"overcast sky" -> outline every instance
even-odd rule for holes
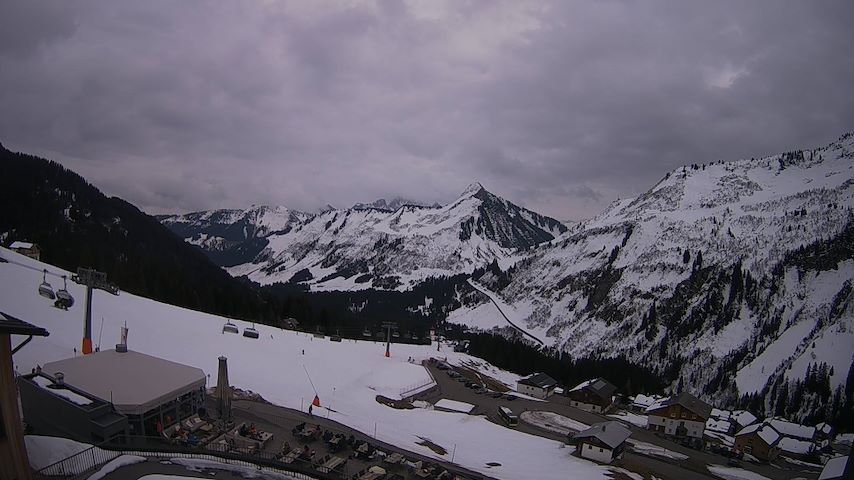
[[[328,203],[338,207],[395,195],[422,201],[448,203],[473,181],[516,203],[563,220],[593,216],[615,199],[639,195],[675,166],[764,155],[792,149],[821,146],[854,129],[854,3],[850,1],[588,1],[334,1],[233,2],[151,1],[51,2],[6,0],[0,8],[0,140],[5,147],[52,158],[81,174],[107,193],[123,197],[151,214],[274,203],[312,212]]]

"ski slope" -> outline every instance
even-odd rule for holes
[[[230,379],[235,386],[256,392],[277,405],[298,409],[308,405],[315,393],[309,379],[309,374],[323,406],[332,410],[314,411],[363,432],[374,432],[375,424],[378,439],[427,456],[448,460],[416,442],[425,437],[451,451],[456,446],[455,463],[495,478],[584,479],[606,479],[610,469],[570,456],[572,450],[561,443],[515,431],[489,422],[483,417],[425,409],[397,410],[375,402],[376,394],[398,399],[401,392],[431,380],[424,368],[407,360],[411,355],[418,362],[437,354],[431,346],[393,345],[391,358],[385,358],[383,343],[354,341],[332,342],[305,334],[259,325],[260,339],[252,340],[238,335],[221,333],[224,318],[181,308],[125,293],[117,297],[96,290],[93,302],[93,341],[97,345],[103,317],[102,349],[110,349],[119,340],[120,326],[126,322],[130,332],[128,342],[130,349],[200,368],[215,382],[218,355],[228,357]],[[84,289],[70,282],[68,288],[78,302],[68,311],[61,311],[36,293],[44,268],[58,274],[68,273],[1,248],[0,256],[10,262],[0,262],[0,311],[45,328],[50,332],[49,338],[36,337],[13,357],[18,372],[29,372],[34,366],[72,356],[81,343]],[[444,350],[440,353],[454,363],[481,361],[464,354]],[[242,329],[251,325],[241,321],[233,321]],[[25,339],[13,335],[13,346]],[[488,467],[487,462],[498,462],[501,466]],[[57,287],[56,277],[47,279]]]

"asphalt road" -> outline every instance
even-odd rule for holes
[[[485,414],[490,421],[501,425],[505,425],[497,415],[498,406],[508,406],[517,416],[526,411],[550,411],[589,425],[594,423],[616,419],[584,411],[570,406],[566,397],[554,395],[547,401],[540,401],[517,398],[512,401],[494,398],[487,394],[478,394],[455,379],[449,377],[446,371],[440,370],[433,364],[425,363],[438,384],[438,389],[418,398],[432,403],[442,398],[452,399],[476,405],[473,414]],[[647,430],[622,422],[628,426],[632,432],[632,439],[652,444],[688,456],[687,460],[664,459],[642,455],[627,451],[622,460],[614,463],[615,466],[625,465],[628,469],[639,472],[648,471],[660,478],[677,480],[686,479],[714,479],[705,466],[715,464],[726,465],[728,460],[726,457],[685,447],[657,435]],[[741,468],[752,471],[774,480],[790,480],[794,478],[814,479],[818,478],[818,473],[810,470],[787,470],[769,465],[756,465],[741,461]],[[556,433],[526,424],[520,420],[519,425],[515,430],[559,441],[566,441],[565,437]],[[463,369],[457,369],[460,373],[471,375]]]

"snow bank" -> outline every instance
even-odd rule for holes
[[[58,437],[53,437],[33,435],[25,435],[25,443],[30,464],[34,470],[39,470],[92,447],[92,445]]]
[[[140,463],[146,461],[145,457],[134,455],[121,455],[106,464],[97,472],[88,478],[88,480],[100,480],[107,475],[124,466]]]
[[[714,475],[727,480],[772,480],[755,472],[733,467],[727,467],[720,465],[710,465],[706,468]]]

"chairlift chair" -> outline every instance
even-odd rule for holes
[[[56,293],[57,302],[59,303],[62,308],[67,309],[74,305],[74,299],[72,295],[67,291],[67,277],[63,276],[64,285],[62,289],[58,290]]]
[[[223,325],[222,332],[225,333],[231,333],[235,334],[239,333],[239,331],[238,327],[234,324],[229,321]]]
[[[43,282],[39,285],[38,290],[39,294],[47,299],[54,300],[56,296],[51,285],[46,281],[47,270],[45,269],[43,272]]]
[[[259,337],[259,332],[254,328],[254,324],[253,322],[253,326],[245,328],[243,332],[243,336],[246,337],[256,339],[260,338]]]

